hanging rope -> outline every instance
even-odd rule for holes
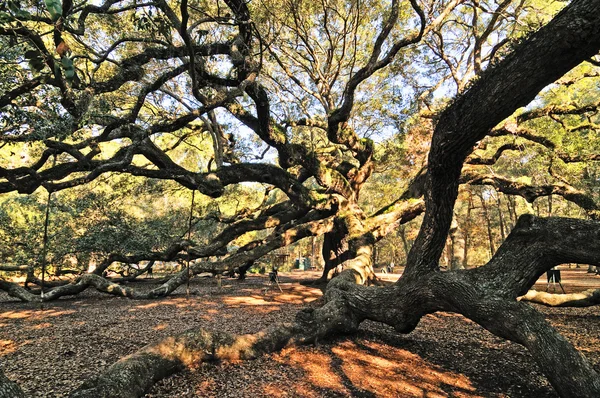
[[[47,197],[45,217],[44,226],[43,240],[42,255],[42,265],[41,288],[41,296],[43,300],[44,294],[44,288],[46,265],[46,260],[48,237],[49,214],[52,192],[49,191]]]
[[[192,195],[190,211],[188,223],[188,241],[191,242],[191,236],[192,222],[194,206],[195,194],[195,190],[193,190]],[[186,264],[187,272],[187,283],[186,292],[187,298],[189,298],[190,290],[190,262],[189,255],[188,253],[187,260],[187,266]]]
[[[52,191],[48,190],[48,194],[46,204],[45,214],[44,229],[43,237],[42,258],[41,260],[42,264],[41,289],[41,296],[42,302],[44,297],[44,289],[46,268],[47,258],[48,234],[49,218],[51,199],[52,195]],[[53,163],[52,167],[56,166],[56,155],[54,155]]]

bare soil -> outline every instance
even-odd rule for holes
[[[386,325],[364,322],[358,335],[320,342],[315,346],[292,348],[251,362],[204,364],[159,382],[146,397],[442,397],[553,397],[557,396],[526,351],[520,346],[496,337],[462,316],[448,313],[439,313],[425,317],[414,332],[402,336]],[[291,320],[298,309],[308,305],[316,305],[322,294],[319,289],[300,285],[298,280],[318,277],[316,272],[280,273],[283,293],[273,286],[265,292],[267,277],[250,276],[245,282],[224,279],[222,288],[217,288],[214,279],[195,279],[191,287],[192,295],[187,299],[184,286],[171,297],[153,301],[137,301],[106,296],[90,290],[74,298],[61,300],[43,305],[20,303],[0,292],[0,366],[8,377],[18,382],[31,397],[63,397],[88,377],[154,340],[195,327],[219,329],[233,333],[252,333],[275,322]],[[539,308],[557,328],[600,369],[600,308]],[[585,269],[562,268],[563,285],[568,292],[600,287],[600,277],[587,274]],[[548,285],[543,277],[535,288],[545,290]],[[380,275],[387,280],[397,279],[397,274]],[[149,284],[135,283],[138,287],[152,288]]]

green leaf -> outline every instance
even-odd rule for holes
[[[17,1],[12,0],[7,3],[9,9],[16,17],[21,18],[26,18],[31,16],[31,14],[27,11],[20,8],[20,6]]]
[[[55,21],[59,19],[62,15],[62,2],[59,0],[44,0],[47,8],[51,16],[53,21]]]
[[[11,14],[4,12],[0,12],[0,22],[11,22],[15,19],[14,18]]]
[[[75,70],[72,59],[64,55],[61,59],[61,63],[63,67],[65,73],[65,77],[68,81],[72,81],[75,76]]]

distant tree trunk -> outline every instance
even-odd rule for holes
[[[501,236],[502,241],[504,241],[506,237],[507,233],[505,231],[505,225],[503,212],[502,208],[501,197],[499,192],[496,192],[497,204],[499,219],[499,225]]]
[[[495,249],[493,234],[492,230],[491,221],[488,210],[487,205],[482,193],[480,191],[479,196],[482,206],[483,214],[486,221],[490,252],[491,256],[493,256],[496,250]]]
[[[517,216],[516,205],[516,201],[515,197],[511,196],[507,196],[507,206],[511,222],[511,229],[513,228],[516,223],[518,217]]]
[[[553,212],[553,200],[552,195],[549,195],[548,198],[548,216],[552,216]]]
[[[469,190],[469,196],[466,216],[464,230],[464,243],[463,264],[463,268],[468,268],[468,251],[470,235],[471,227],[471,214],[474,207],[472,198],[472,194]]]
[[[377,267],[379,260],[378,262],[379,253],[379,249],[377,245],[373,245],[372,257],[373,267]]]
[[[405,255],[405,260],[408,256],[408,254],[410,250],[410,246],[406,237],[406,228],[403,224],[399,229],[398,231],[398,235],[400,236],[402,242]]]
[[[464,269],[464,263],[465,241],[462,237],[459,228],[458,222],[454,218],[451,225],[449,236],[451,241],[451,255],[449,269],[452,270]]]

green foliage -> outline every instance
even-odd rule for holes
[[[53,21],[57,21],[62,15],[63,12],[62,7],[62,2],[59,0],[44,0],[46,6],[48,11],[50,14]]]

